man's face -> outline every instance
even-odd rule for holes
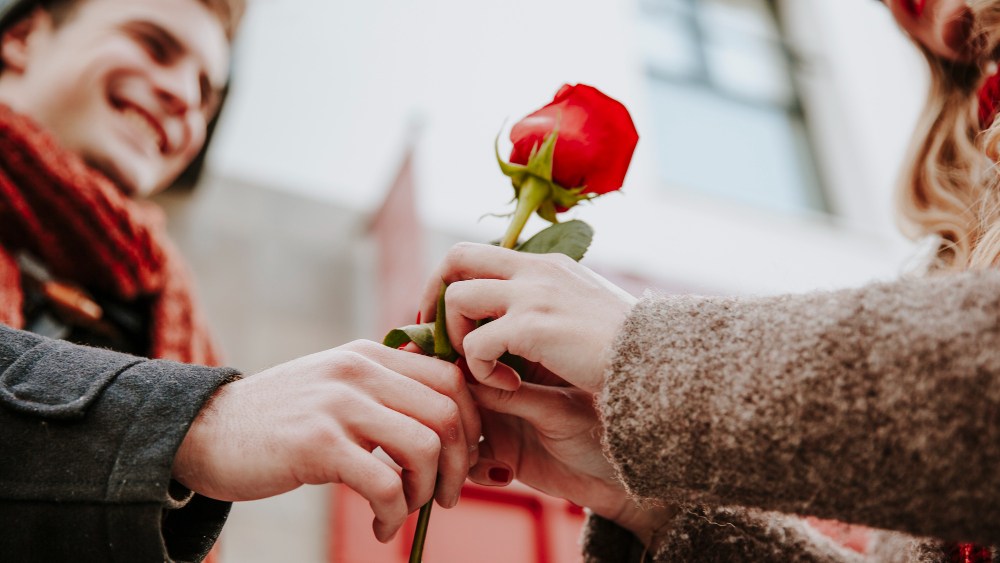
[[[166,187],[191,162],[205,143],[206,127],[217,108],[219,94],[228,77],[229,45],[218,16],[197,0],[83,0],[58,27],[45,12],[35,11],[24,42],[23,61],[9,62],[5,46],[4,67],[0,82],[8,78],[18,81],[3,99],[13,108],[32,117],[51,132],[67,148],[118,183],[127,192],[146,196]]]

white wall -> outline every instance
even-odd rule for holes
[[[484,213],[508,211],[509,188],[492,159],[492,141],[500,128],[547,101],[562,82],[588,82],[623,101],[632,111],[642,134],[647,108],[634,25],[636,1],[568,0],[509,0],[505,2],[465,2],[454,0],[336,2],[329,0],[253,0],[238,54],[236,89],[209,163],[218,176],[251,179],[256,183],[324,198],[370,214],[382,199],[414,122],[419,122],[417,164],[421,214],[430,226],[474,241],[495,238],[504,228],[499,220],[476,221]],[[844,215],[840,220],[775,215],[657,189],[650,143],[640,143],[623,196],[612,196],[576,213],[596,226],[597,241],[588,259],[608,267],[720,291],[767,292],[858,284],[874,277],[892,277],[909,249],[894,232],[889,192],[925,88],[920,63],[881,5],[870,0],[794,0],[785,4],[811,68],[806,106],[818,130],[827,180]]]

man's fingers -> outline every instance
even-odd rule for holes
[[[363,442],[372,447],[379,446],[398,465],[403,469],[401,477],[408,511],[412,511],[423,504],[433,496],[438,473],[441,442],[436,432],[407,416],[391,409],[383,409],[375,416],[367,417],[366,421],[355,423],[356,427],[352,429]]]
[[[470,444],[473,440],[478,447],[479,431],[478,410],[472,409],[477,418],[475,438],[469,436],[464,426],[460,409],[451,398],[415,381],[389,371],[384,377],[372,382],[380,388],[372,390],[389,410],[386,416],[380,416],[378,421],[372,421],[368,430],[364,428],[365,421],[355,421],[356,428],[385,450],[400,466],[418,473],[412,480],[419,485],[414,491],[421,504],[433,495],[442,506],[449,508],[455,505],[469,468],[476,461],[471,457],[479,454]],[[393,428],[411,425],[435,435],[433,443],[425,436],[413,436],[415,429],[410,429],[410,435],[401,434]],[[438,478],[435,495],[434,477]],[[433,467],[428,467],[425,463],[433,461]],[[464,380],[459,385],[466,387]]]
[[[346,485],[357,492],[368,501],[375,515],[373,529],[378,540],[384,543],[392,539],[404,522],[409,513],[404,494],[403,484],[399,475],[384,463],[361,447],[338,452],[338,459],[331,462],[331,466],[340,467],[339,480]]]
[[[481,432],[481,425],[476,407],[465,382],[465,377],[457,366],[434,358],[397,350],[363,341],[349,344],[373,362],[372,368],[390,370],[395,374],[382,373],[392,381],[401,374],[451,399],[458,408],[461,419],[460,437],[465,440],[465,451],[474,456]],[[395,385],[379,384],[369,389],[374,395],[392,391],[394,398],[393,405],[401,407],[411,404],[415,406],[421,401],[414,400],[414,396],[427,396],[423,392],[428,390],[419,385],[402,383]],[[440,400],[427,399],[428,405],[432,405],[431,409],[424,408],[418,412],[408,408],[404,412],[423,421],[429,421],[440,412],[432,409],[445,407]],[[377,382],[377,378],[365,377],[365,381]],[[443,443],[449,443],[448,439],[442,439]]]

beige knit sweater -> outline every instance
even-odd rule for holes
[[[632,310],[617,341],[605,391],[597,401],[606,426],[605,448],[630,492],[640,503],[663,502],[684,507],[673,521],[663,523],[656,552],[647,554],[632,535],[601,518],[592,518],[584,538],[587,561],[769,561],[857,561],[865,559],[832,543],[789,514],[812,515],[902,532],[878,534],[871,561],[944,561],[938,541],[915,539],[920,536],[1000,544],[1000,271],[911,279],[844,291],[761,298],[646,297]]]

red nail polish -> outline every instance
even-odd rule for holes
[[[416,316],[416,320],[415,324],[421,324],[422,312],[420,311],[419,310]]]
[[[499,483],[507,483],[511,477],[511,473],[508,469],[500,467],[494,467],[488,470],[488,477],[493,481]]]

